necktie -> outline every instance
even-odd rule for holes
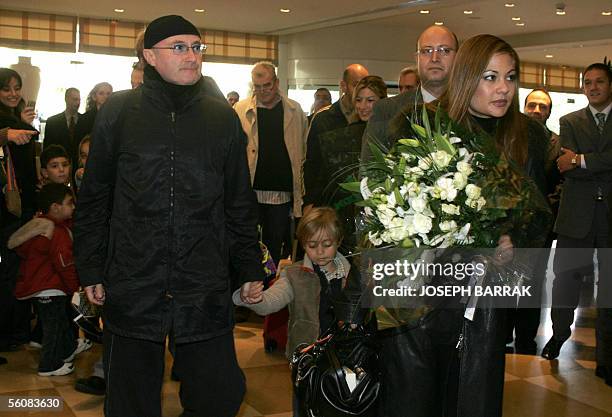
[[[69,131],[71,139],[74,139],[75,127],[75,117],[71,115],[70,120],[69,127]]]
[[[597,122],[597,126],[600,134],[602,134],[604,129],[606,116],[604,113],[598,113],[594,116],[596,116]]]

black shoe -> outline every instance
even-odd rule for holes
[[[3,365],[8,363],[7,359],[3,357],[0,357],[0,365]]]
[[[537,351],[537,345],[535,341],[531,340],[531,341],[524,343],[519,341],[515,341],[515,353],[519,354],[528,355],[536,355]]]
[[[554,360],[559,356],[560,350],[564,342],[560,342],[552,337],[547,343],[543,349],[541,356],[549,360]]]
[[[93,375],[87,378],[78,379],[75,384],[75,390],[84,393],[95,395],[105,395],[106,384],[104,379]]]

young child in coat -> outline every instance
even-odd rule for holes
[[[289,309],[289,322],[286,355],[289,359],[297,346],[302,343],[312,343],[324,332],[336,323],[332,300],[338,297],[346,285],[350,267],[345,257],[337,251],[342,239],[342,229],[335,211],[328,207],[318,207],[311,210],[301,218],[296,234],[299,242],[305,250],[304,259],[283,269],[278,280],[264,292],[262,301],[251,305],[241,299],[239,290],[232,295],[235,305],[246,306],[260,315],[267,315],[278,311],[288,305]]]
[[[15,291],[16,298],[22,300],[28,299],[32,300],[42,325],[43,332],[41,353],[38,370],[39,376],[53,376],[70,374],[74,369],[73,362],[75,355],[88,348],[84,342],[75,338],[69,327],[66,305],[71,296],[80,286],[73,258],[72,243],[72,236],[69,225],[75,207],[73,191],[64,184],[50,183],[43,186],[39,193],[39,208],[43,214],[27,223],[14,233],[9,240],[9,246],[15,249],[21,260]]]

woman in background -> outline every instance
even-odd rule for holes
[[[97,113],[100,108],[112,94],[113,90],[112,86],[107,82],[102,82],[95,85],[88,95],[86,101],[86,112],[79,119],[76,128],[75,138],[78,143],[87,135],[91,133]]]

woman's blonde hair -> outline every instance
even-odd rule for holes
[[[302,246],[305,246],[307,241],[323,231],[327,233],[330,239],[335,240],[338,244],[341,243],[343,236],[342,228],[336,213],[334,209],[330,207],[316,207],[307,212],[300,220],[296,233],[298,240]]]
[[[526,164],[528,143],[526,123],[519,110],[519,96],[518,92],[520,67],[520,60],[517,53],[507,42],[493,35],[484,34],[475,36],[463,42],[457,52],[449,78],[447,91],[440,99],[443,107],[447,109],[449,117],[472,131],[478,130],[478,126],[469,113],[470,104],[483,74],[493,56],[499,54],[506,54],[510,56],[514,63],[516,74],[516,85],[514,95],[510,106],[506,114],[499,119],[495,137],[497,148],[507,156],[522,165]]]
[[[387,87],[384,81],[381,77],[377,76],[367,76],[362,78],[355,87],[352,96],[352,103],[354,108],[356,100],[358,94],[362,89],[367,88],[373,92],[381,99],[387,97]]]

